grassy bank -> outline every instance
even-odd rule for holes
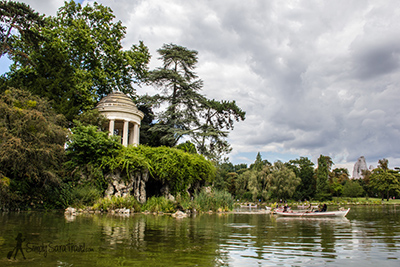
[[[170,200],[163,197],[152,197],[142,204],[137,201],[133,196],[117,197],[116,196],[97,199],[93,205],[89,206],[85,206],[79,205],[75,206],[78,210],[94,212],[113,212],[117,210],[124,210],[128,209],[132,212],[173,213],[177,211],[194,212],[207,212],[211,211],[216,212],[224,212],[233,210],[234,200],[228,192],[211,189],[208,190],[204,189],[197,193],[192,198],[188,196],[183,196],[179,194],[175,198],[175,200]]]

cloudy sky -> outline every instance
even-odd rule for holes
[[[400,4],[397,0],[295,1],[215,0],[98,0],[97,2],[111,7],[115,15],[127,28],[127,34],[123,44],[127,48],[141,40],[148,46],[152,55],[151,68],[160,66],[156,50],[166,43],[174,43],[199,52],[199,61],[196,71],[204,83],[203,95],[220,100],[234,100],[247,113],[245,121],[236,124],[229,137],[233,150],[229,157],[233,164],[254,162],[257,152],[272,163],[278,160],[287,161],[301,156],[308,157],[315,163],[320,154],[331,156],[337,167],[348,167],[350,174],[358,157],[365,156],[368,165],[376,166],[379,159],[388,158],[390,167],[400,166]],[[58,0],[22,0],[38,12],[53,16],[64,1]],[[138,94],[153,90],[150,88],[140,88]],[[82,1],[86,4],[94,1]]]

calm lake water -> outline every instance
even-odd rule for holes
[[[0,213],[0,266],[361,266],[400,266],[400,207],[368,206],[370,207],[353,207],[346,219],[309,219],[279,218],[266,214],[233,213],[229,214],[203,214],[187,218],[179,219],[167,216],[135,214],[128,217],[105,215],[79,215],[73,218],[66,218],[62,212],[36,212]],[[26,258],[25,260],[19,249],[15,260],[6,258],[9,252],[16,251],[19,233],[23,234],[19,242]]]

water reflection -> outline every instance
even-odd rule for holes
[[[399,266],[399,255],[400,228],[397,222],[400,218],[397,207],[354,207],[347,218],[341,219],[312,218],[302,219],[276,217],[262,212],[222,214],[204,214],[178,220],[170,216],[147,215],[137,214],[126,216],[120,216],[101,214],[83,214],[66,218],[63,213],[8,213],[0,215],[0,266],[28,265],[33,266],[116,266],[120,265],[133,266],[264,266],[334,265],[353,266],[358,263],[367,266]],[[15,246],[15,239],[20,231],[26,240],[23,246],[29,243],[49,245],[68,244],[83,244],[94,250],[86,253],[71,253],[49,251],[47,256],[33,252],[25,253],[26,259],[7,260],[6,254]]]

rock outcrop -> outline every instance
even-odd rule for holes
[[[171,201],[175,201],[175,197],[170,193],[169,187],[167,184],[163,186],[160,191],[161,191],[161,193],[166,199]]]
[[[362,170],[363,171],[369,170],[368,169],[364,156],[361,156],[357,161],[354,166],[353,171],[352,178],[355,179],[363,178]]]
[[[107,189],[104,196],[109,197],[113,196],[122,197],[129,195],[133,195],[140,203],[144,203],[146,200],[146,183],[148,180],[148,171],[143,171],[142,172],[138,172],[130,174],[126,177],[122,178],[120,173],[116,172],[112,174],[106,175],[106,179],[110,181]]]

